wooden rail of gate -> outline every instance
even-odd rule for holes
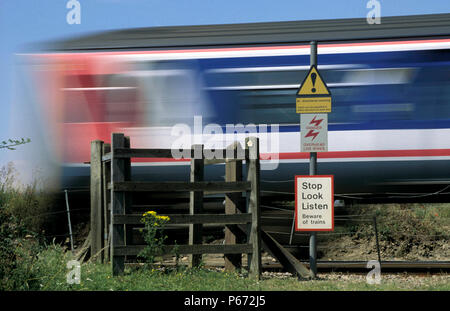
[[[173,158],[171,149],[140,149],[130,148],[130,139],[119,133],[112,133],[111,145],[98,140],[91,142],[91,254],[101,261],[111,260],[113,276],[124,272],[125,256],[136,256],[146,245],[130,245],[131,231],[133,225],[141,224],[142,214],[130,214],[132,194],[136,192],[182,191],[190,192],[189,214],[167,215],[171,218],[168,224],[189,224],[189,245],[176,245],[177,254],[190,254],[190,266],[199,266],[203,254],[212,254],[221,253],[225,255],[225,268],[229,270],[241,267],[241,254],[248,253],[248,267],[251,276],[259,279],[261,272],[260,193],[260,183],[259,140],[254,137],[246,138],[244,151],[237,142],[221,150],[205,150],[202,145],[193,145],[190,151],[191,159],[190,182],[131,182],[131,158]],[[202,245],[202,228],[203,224],[221,224],[226,226],[225,235],[225,245]],[[223,192],[226,197],[225,214],[203,214],[203,195]],[[225,163],[226,181],[204,181],[204,165]],[[174,254],[175,245],[167,245],[164,249],[165,254]],[[243,159],[245,159],[247,181],[242,180]],[[247,238],[247,243],[243,245],[242,230]],[[204,154],[216,156],[212,159],[206,159]],[[246,193],[246,197],[243,201],[242,193]]]

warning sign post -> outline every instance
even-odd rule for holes
[[[295,176],[295,231],[334,231],[334,179],[332,175],[316,175],[314,176],[309,175],[305,176]]]
[[[317,273],[317,266],[316,231],[333,231],[334,225],[333,176],[317,176],[317,152],[328,152],[328,118],[327,113],[331,112],[332,97],[329,89],[317,68],[317,41],[311,41],[310,70],[297,91],[296,102],[296,113],[300,113],[300,138],[301,152],[310,152],[309,176],[296,176],[295,192],[296,198],[295,216],[293,220],[289,245],[293,241],[294,226],[296,231],[310,231],[309,249],[311,274],[314,279]]]

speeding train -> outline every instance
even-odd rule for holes
[[[183,137],[185,143],[214,141],[214,135],[223,133],[217,141],[236,139],[242,143],[247,136],[259,136],[261,145],[261,188],[264,195],[294,192],[294,175],[308,175],[309,154],[300,152],[300,134],[299,115],[295,110],[296,92],[310,68],[310,40],[318,41],[318,69],[332,93],[332,111],[328,116],[328,152],[318,152],[318,174],[334,175],[336,197],[409,196],[450,192],[450,114],[450,14],[382,18],[380,25],[368,25],[365,19],[354,19],[197,26],[158,27],[122,30],[89,35],[79,38],[45,43],[43,50],[18,54],[18,66],[22,67],[20,96],[34,116],[28,137],[33,133],[41,149],[36,152],[52,163],[64,188],[89,186],[90,141],[97,139],[110,142],[112,132],[126,133],[134,148],[172,148],[180,136],[174,128],[184,125],[192,131]],[[189,176],[189,159],[133,159],[132,172],[134,180],[186,180]],[[224,179],[224,169],[220,164],[205,169],[205,180]],[[227,125],[243,126],[249,133],[227,133]],[[215,130],[205,134],[205,129],[212,126]]]

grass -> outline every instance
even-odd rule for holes
[[[386,276],[380,285],[371,285],[366,283],[364,275],[357,276],[348,274],[336,273],[319,275],[322,279],[310,281],[300,281],[293,277],[276,278],[264,274],[261,281],[251,279],[242,274],[234,273],[228,273],[200,268],[195,270],[182,267],[178,269],[147,269],[127,267],[123,276],[112,277],[110,264],[85,263],[81,267],[81,284],[67,284],[66,276],[69,271],[66,266],[71,257],[70,252],[66,252],[59,246],[52,245],[40,253],[39,258],[34,266],[38,289],[53,291],[67,290],[84,291],[338,291],[345,290],[349,291],[398,290],[450,290],[450,277],[446,274],[422,277],[400,276],[396,277]]]

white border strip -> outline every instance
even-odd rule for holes
[[[443,160],[448,161],[450,160],[450,156],[430,156],[428,157],[378,157],[344,158],[318,158],[318,162],[327,162],[331,163],[348,162],[377,162],[381,161],[385,162],[404,161],[430,161]],[[139,167],[154,166],[190,166],[190,161],[170,161],[166,162],[162,161],[156,162],[136,162],[130,164],[133,166]],[[278,161],[281,163],[309,163],[309,159],[279,159]],[[84,167],[88,168],[91,166],[89,164],[77,163],[64,163],[63,166],[76,168],[79,167]],[[278,160],[274,159],[272,160],[261,160],[260,162],[263,164],[268,163],[272,164]],[[216,165],[223,165],[224,163],[213,164]]]
[[[273,56],[283,56],[306,55],[310,55],[310,47],[296,48],[255,49],[247,49],[239,50],[237,47],[236,50],[230,49],[226,51],[200,51],[190,52],[188,50],[171,53],[157,53],[153,52],[147,54],[143,53],[135,54],[121,54],[107,55],[110,57],[117,57],[128,60],[141,61],[168,59],[197,59],[220,58],[254,57]],[[425,50],[446,49],[450,49],[450,41],[448,42],[405,43],[396,43],[373,45],[359,45],[337,46],[319,46],[318,53],[323,54],[368,53],[379,52],[404,51]]]

